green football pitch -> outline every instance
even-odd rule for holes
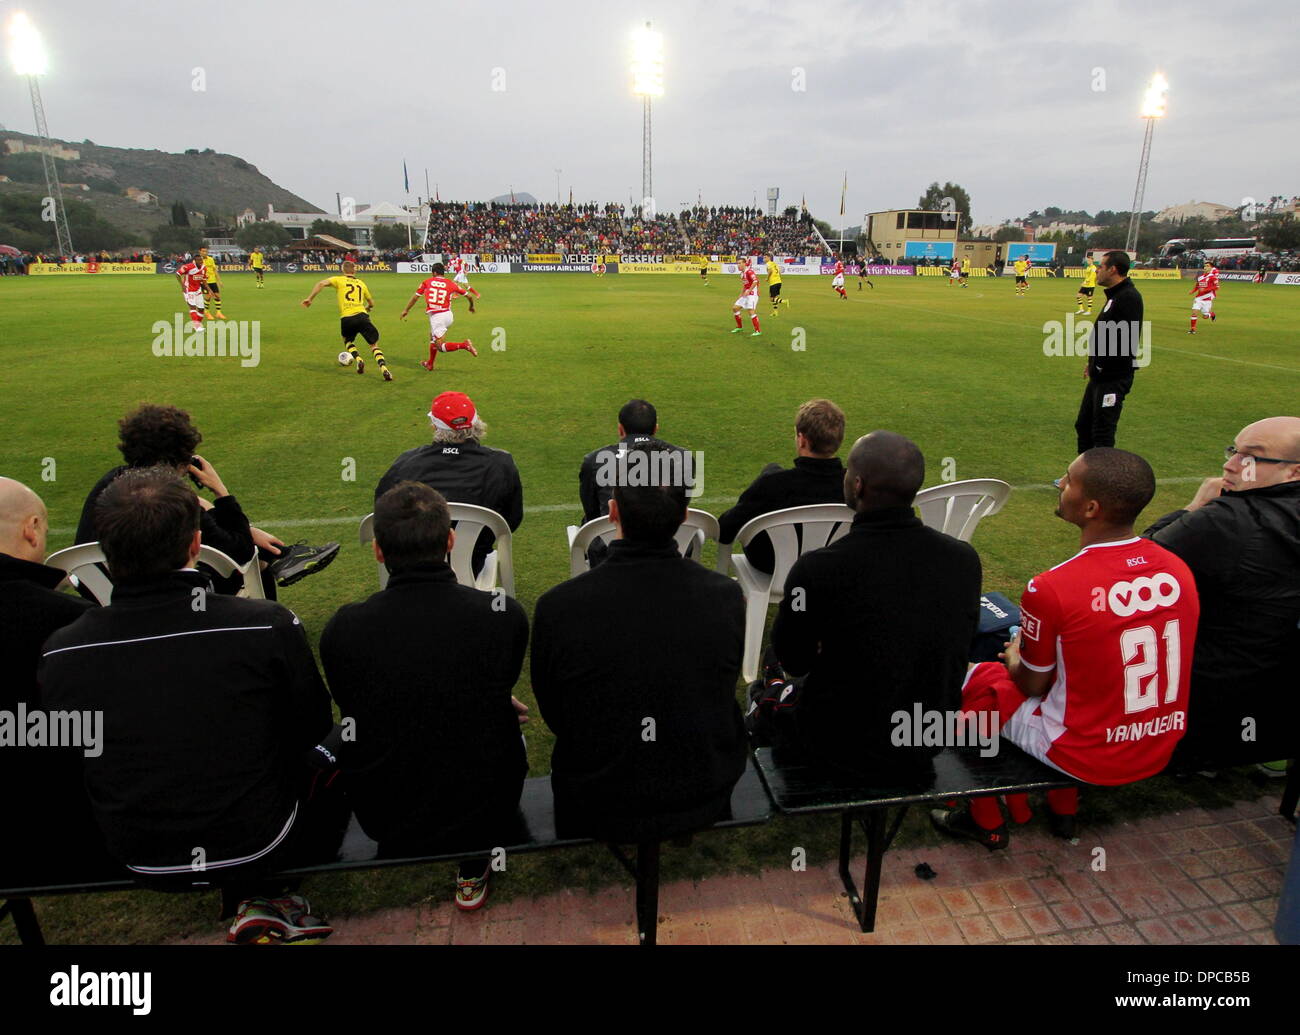
[[[784,292],[792,304],[773,319],[761,298],[762,337],[730,333],[738,278],[677,276],[483,275],[472,279],[483,295],[475,316],[458,303],[450,339],[472,338],[481,354],[443,354],[431,375],[416,364],[427,355],[427,327],[420,307],[397,320],[420,277],[381,274],[365,277],[378,302],[373,317],[397,380],[384,384],[372,363],[363,377],[338,365],[338,317],[331,289],[306,310],[299,306],[317,275],[269,275],[262,291],[248,274],[225,277],[224,308],[231,321],[257,321],[260,354],[254,367],[231,357],[157,357],[158,320],[171,327],[182,300],[173,277],[0,278],[0,473],[32,485],[50,507],[50,551],[69,545],[87,490],[118,459],[115,421],[140,402],[170,403],[189,411],[205,437],[201,447],[254,523],[288,541],[340,541],[344,548],[331,568],[280,593],[315,638],[335,608],[377,589],[374,558],[357,544],[357,523],[372,510],[374,485],[398,453],[429,441],[429,400],[444,389],[468,392],[489,428],[485,442],[513,453],[524,484],[525,516],[514,543],[517,595],[529,612],[539,594],[568,576],[565,525],[580,523],[576,478],[583,453],[616,439],[616,412],[628,398],[648,398],[659,410],[661,437],[704,454],[704,492],[693,504],[719,515],[768,461],[792,462],[794,410],[809,397],[832,398],[848,415],[848,441],[877,427],[907,434],[927,457],[927,483],[992,476],[1016,486],[1004,511],[982,523],[973,540],[985,566],[984,586],[1017,599],[1027,578],[1075,553],[1078,531],[1055,518],[1051,484],[1075,455],[1073,423],[1083,388],[1081,357],[1045,355],[1046,324],[1073,312],[1077,280],[1035,279],[1026,298],[1015,298],[1012,279],[975,279],[963,290],[936,278],[875,278],[875,288],[859,291],[852,277],[842,302],[823,278],[786,278]],[[1139,281],[1151,327],[1152,354],[1126,404],[1117,442],[1149,459],[1161,484],[1146,521],[1187,502],[1200,479],[1219,473],[1223,449],[1243,425],[1264,416],[1295,412],[1300,367],[1293,336],[1300,290],[1228,282],[1216,303],[1219,319],[1189,337],[1186,281]],[[412,900],[444,886],[426,877],[372,874],[334,880],[342,909]],[[110,922],[90,899],[51,936],[151,939],[180,931],[131,911]],[[519,862],[539,877],[527,890],[616,879],[593,853]],[[700,849],[680,874],[737,864],[769,835],[749,832]],[[552,739],[538,717],[527,728],[533,774],[547,772]],[[192,928],[204,915],[165,900]],[[516,694],[533,704],[525,670]]]

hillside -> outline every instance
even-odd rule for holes
[[[147,240],[150,229],[169,221],[172,202],[181,201],[192,211],[232,216],[249,207],[264,218],[268,203],[283,211],[320,212],[319,208],[268,179],[254,165],[236,156],[209,151],[178,154],[155,150],[108,147],[86,141],[79,143],[51,140],[65,155],[55,159],[66,200],[76,199],[91,204],[101,218]],[[10,183],[0,182],[0,193],[31,192],[45,193],[40,154],[24,150],[37,144],[37,137],[6,130],[0,132],[0,175],[9,176]],[[158,201],[141,203],[125,196],[128,187],[156,194]],[[87,184],[91,190],[68,189],[67,184]]]

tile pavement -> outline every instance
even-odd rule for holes
[[[1083,831],[1077,846],[1049,837],[1040,818],[1014,829],[1009,849],[994,854],[970,843],[948,843],[891,850],[885,857],[875,932],[859,932],[833,863],[799,872],[779,867],[754,876],[734,875],[664,884],[659,895],[659,944],[1275,944],[1272,926],[1294,829],[1277,814],[1277,797],[1211,810],[1199,808]],[[591,894],[566,888],[537,898],[490,903],[477,914],[460,914],[449,901],[333,918],[336,931],[328,944],[636,944],[631,886],[613,886]],[[914,871],[924,861],[937,873],[932,880],[921,880]],[[864,857],[853,859],[854,879],[861,883]],[[213,943],[221,938],[204,935],[187,941]]]

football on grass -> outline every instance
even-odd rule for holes
[[[353,360],[353,355],[349,352],[345,351],[338,354],[338,361],[341,366],[347,366],[351,364]]]

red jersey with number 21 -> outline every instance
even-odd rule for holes
[[[458,285],[444,277],[428,277],[416,291],[426,298],[426,313],[433,314],[450,311],[452,294],[464,295],[465,291]]]
[[[1051,742],[1045,758],[1067,773],[1092,784],[1115,785],[1144,779],[1162,771],[1186,729],[1189,680],[1200,605],[1193,576],[1183,560],[1151,540],[1136,538],[1088,546],[1071,559],[1030,580],[1022,597],[1021,662],[1035,672],[1055,671],[1053,685],[1040,703],[1043,730]]]

